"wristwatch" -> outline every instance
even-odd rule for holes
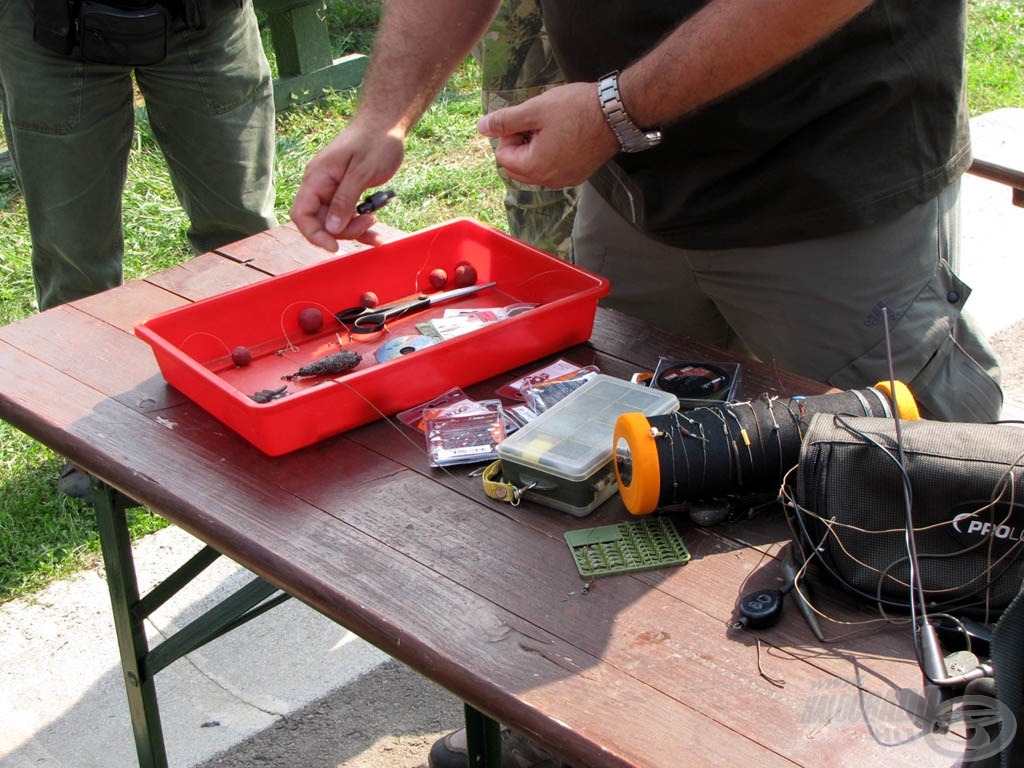
[[[662,131],[657,129],[645,131],[636,126],[627,113],[620,97],[618,86],[619,71],[613,71],[600,79],[597,84],[598,96],[601,107],[607,121],[618,139],[622,151],[628,153],[637,153],[658,146],[662,140]]]

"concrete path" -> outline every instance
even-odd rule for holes
[[[100,567],[55,584],[30,599],[0,605],[0,765],[9,768],[111,768],[135,765],[135,754],[105,582]],[[170,764],[175,768],[196,765],[329,695],[341,691],[388,660],[386,656],[347,631],[293,599],[253,621],[244,629],[209,644],[175,663],[157,677],[158,693]],[[149,629],[152,644],[252,578],[249,573],[223,558],[184,593],[156,613]],[[144,539],[134,548],[141,586],[144,591],[201,547],[198,541],[174,526]],[[447,708],[457,716],[441,722],[432,714],[426,720],[439,733],[458,721],[460,705],[452,700]],[[376,711],[388,702],[373,702]]]
[[[291,601],[174,664],[158,676],[158,691],[171,768],[266,766],[276,768],[403,768],[423,765],[432,741],[461,723],[461,704],[448,693],[419,678],[361,640],[297,602]],[[105,584],[99,567],[54,585],[28,599],[0,605],[0,765],[4,768],[128,768],[136,763]],[[1004,360],[1008,396],[1016,403],[1024,403],[1024,302],[1019,295],[1024,279],[1024,209],[1012,207],[1007,187],[967,176],[963,191],[964,262],[960,274],[975,290],[967,306],[986,329]],[[149,627],[153,639],[187,621],[218,596],[232,590],[251,576],[226,560],[207,572],[194,589],[161,610]],[[201,546],[197,541],[174,527],[145,538],[135,547],[140,581],[154,583]]]

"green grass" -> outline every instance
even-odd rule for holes
[[[499,228],[507,229],[502,201],[503,188],[496,172],[489,143],[474,130],[480,112],[479,73],[474,62],[467,59],[410,135],[406,148],[405,162],[388,186],[396,190],[396,196],[378,216],[385,223],[411,232],[457,216],[472,216]],[[355,107],[354,92],[331,93],[317,103],[283,113],[279,116],[277,205],[283,219],[297,190],[305,165],[311,156],[325,145],[343,128]]]
[[[480,108],[476,66],[471,60],[461,68],[409,139],[405,164],[391,184],[399,194],[379,216],[385,223],[411,231],[459,216],[472,216],[502,229],[506,228],[500,182],[495,172],[488,143],[473,130]],[[29,592],[96,561],[99,543],[91,510],[56,494],[55,485],[62,463],[51,451],[0,421],[0,602]],[[184,236],[187,223],[172,192],[164,161],[143,114],[125,192],[126,280],[172,266],[190,256]],[[1018,63],[1024,59],[1024,6],[1017,0],[970,0],[969,11],[968,75],[970,111],[974,115],[1000,106],[1024,106],[1024,77]],[[354,93],[332,94],[316,103],[279,114],[276,211],[284,222],[307,160],[344,126],[355,106]],[[12,178],[0,171],[0,325],[32,315],[36,310],[29,263],[30,244],[24,208]],[[336,56],[370,50],[381,0],[331,0],[326,18]],[[159,517],[140,511],[132,517],[133,536],[142,536],[165,525]]]
[[[967,69],[969,105],[972,116],[1007,106],[1024,106],[1024,72],[1019,64],[1024,60],[1024,4],[1017,0],[970,0],[968,8],[968,46]]]

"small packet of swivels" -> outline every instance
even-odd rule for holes
[[[425,422],[426,443],[431,466],[435,467],[490,461],[497,459],[497,447],[506,437],[506,417],[499,403],[491,410],[452,416],[426,417]]]
[[[497,399],[473,400],[459,387],[453,387],[430,401],[398,413],[397,418],[404,424],[422,432],[426,432],[426,423],[428,418],[435,420],[493,412],[501,408],[501,401]],[[506,434],[511,434],[519,425],[507,412],[503,412]]]
[[[520,378],[506,384],[499,388],[496,392],[499,396],[515,400],[524,400],[523,391],[529,387],[575,375],[581,371],[582,367],[564,359],[559,359],[549,364],[535,370]]]
[[[397,417],[402,423],[425,432],[426,421],[428,417],[436,418],[444,416],[452,416],[467,412],[471,412],[477,409],[477,404],[459,387],[454,387],[427,402],[398,413]]]

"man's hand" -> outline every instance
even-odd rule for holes
[[[366,189],[380,185],[389,180],[399,168],[404,154],[403,139],[388,132],[365,128],[353,123],[308,163],[299,189],[291,207],[290,216],[298,229],[310,242],[332,252],[338,250],[338,240],[351,239],[373,245],[382,243],[381,235],[371,229],[377,218],[372,214],[356,214],[356,207]]]
[[[596,83],[571,83],[554,88],[519,105],[496,110],[480,119],[477,128],[483,135],[499,139],[495,158],[513,180],[553,188],[576,186],[586,180],[606,161],[619,152],[619,144],[604,116],[598,100]]]

